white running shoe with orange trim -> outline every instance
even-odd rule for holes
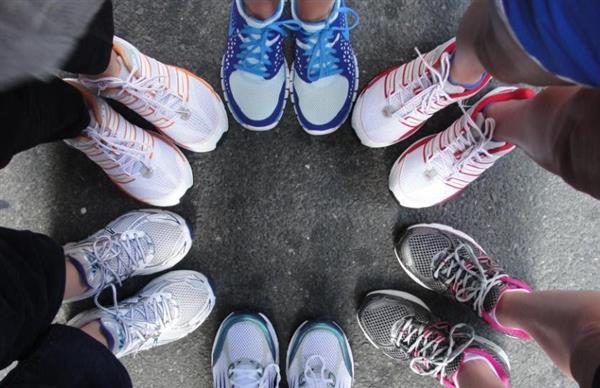
[[[443,132],[423,138],[407,149],[395,163],[390,173],[389,188],[402,206],[412,208],[424,208],[449,200],[461,192],[499,159],[514,149],[512,144],[494,140],[495,121],[491,118],[486,118],[484,108],[495,102],[530,99],[535,96],[535,91],[530,89],[509,87],[495,89],[484,97],[465,113],[466,114]]]
[[[65,140],[66,143],[83,152],[104,170],[112,181],[125,192],[142,202],[155,206],[172,206],[178,204],[180,199],[193,184],[193,179],[191,166],[181,151],[167,139],[156,133],[146,131],[130,123],[110,107],[107,102],[84,91],[82,86],[75,80],[67,80],[72,84],[82,90],[84,97],[90,107],[91,124],[78,137]]]
[[[120,77],[109,77],[94,79],[80,76],[80,81],[89,89],[101,96],[119,101],[140,115],[183,148],[196,152],[207,152],[215,149],[219,140],[228,129],[227,113],[219,96],[206,81],[186,70],[172,65],[166,65],[144,54],[125,40],[115,36],[112,49],[118,54],[122,70]]]
[[[363,144],[372,148],[386,147],[404,140],[416,132],[434,114],[447,106],[475,95],[487,85],[491,77],[486,73],[479,82],[470,89],[449,83],[451,57],[455,50],[456,44],[454,38],[422,56],[417,48],[418,57],[411,62],[386,70],[371,81],[361,93],[356,103],[352,118],[352,126]]]

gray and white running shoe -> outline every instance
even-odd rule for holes
[[[522,330],[501,325],[496,317],[495,310],[502,295],[506,292],[530,292],[531,288],[523,281],[510,276],[496,261],[489,257],[482,247],[471,237],[465,233],[444,225],[436,224],[422,224],[409,227],[395,247],[397,257],[403,269],[413,280],[423,287],[448,297],[471,308],[493,328],[505,334],[522,339],[530,339],[529,335]]]
[[[215,296],[207,278],[200,273],[194,271],[181,270],[170,272],[153,280],[137,295],[121,302],[117,302],[115,285],[110,286],[113,292],[114,306],[108,308],[101,305],[98,301],[98,295],[94,298],[98,308],[81,313],[68,322],[68,325],[80,328],[93,321],[99,321],[103,332],[106,336],[110,350],[118,357],[149,349],[181,339],[195,330],[207,319],[215,304]]]
[[[184,219],[175,213],[163,210],[140,210],[130,212],[118,218],[99,231],[81,242],[65,244],[64,249],[65,255],[75,266],[88,287],[87,291],[80,295],[64,302],[81,300],[97,294],[110,284],[119,283],[132,276],[153,274],[171,268],[184,258],[191,248],[192,241],[190,228]]]
[[[305,321],[296,331],[290,342],[287,355],[287,372],[288,384],[290,388],[351,388],[354,375],[354,362],[350,345],[344,332],[335,322],[322,320]]]
[[[475,335],[474,330],[466,324],[458,324],[452,327],[432,314],[428,307],[419,298],[404,292],[392,290],[383,290],[370,293],[365,298],[358,312],[359,326],[369,341],[390,358],[408,363],[412,371],[420,375],[434,377],[447,387],[457,387],[456,377],[461,365],[473,359],[485,360],[506,386],[510,387],[509,360],[504,351],[497,345],[481,337]]]
[[[277,337],[272,324],[264,314],[231,313],[222,323],[217,333],[212,352],[212,365],[214,388],[278,388],[281,378],[279,364],[279,349]]]

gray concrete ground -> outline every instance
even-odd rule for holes
[[[408,367],[395,363],[375,350],[362,335],[355,321],[355,308],[366,291],[382,288],[394,288],[413,292],[427,301],[439,315],[453,322],[470,322],[482,334],[500,343],[511,357],[514,387],[569,387],[575,385],[561,376],[537,345],[508,339],[492,332],[470,312],[418,288],[400,269],[391,248],[395,233],[416,222],[442,222],[471,233],[514,274],[527,280],[537,289],[588,289],[597,287],[596,275],[599,264],[600,203],[574,190],[533,163],[520,150],[507,157],[457,199],[446,205],[418,211],[400,208],[387,189],[387,174],[395,158],[417,137],[446,128],[460,113],[455,107],[436,116],[414,139],[386,149],[374,150],[361,146],[348,124],[332,135],[317,139],[302,132],[290,108],[278,128],[265,134],[245,131],[232,121],[229,135],[220,148],[209,154],[188,154],[194,170],[196,184],[175,210],[191,220],[195,227],[194,249],[178,268],[199,270],[213,278],[216,288],[218,305],[208,321],[197,331],[180,342],[123,359],[137,387],[211,387],[210,350],[219,322],[233,310],[248,309],[264,312],[274,321],[283,350],[296,327],[307,318],[327,317],[337,320],[348,334],[356,358],[356,387],[433,387],[437,382],[411,374]],[[21,154],[0,174],[0,224],[43,232],[63,243],[83,238],[126,211],[145,207],[121,193],[99,170],[80,153],[61,144],[49,144]],[[225,40],[230,2],[221,0],[192,0],[150,1],[116,0],[115,11],[117,33],[163,61],[188,67],[218,86],[220,61]],[[361,86],[381,70],[414,57],[414,45],[426,51],[453,35],[468,0],[394,0],[360,1],[349,1],[362,16],[362,23],[352,34],[360,64]],[[120,292],[124,298],[143,286],[150,278],[130,280]],[[62,310],[59,320],[93,304],[89,300]]]

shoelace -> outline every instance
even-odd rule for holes
[[[485,145],[492,138],[495,127],[495,120],[488,118],[484,119],[483,129],[479,127],[461,104],[459,104],[465,116],[466,120],[465,126],[458,136],[442,150],[434,154],[432,158],[427,161],[426,174],[430,177],[438,175],[447,180],[457,174],[463,167],[466,163],[474,161],[484,164],[495,158],[485,149]]]
[[[103,236],[93,242],[92,247],[92,251],[94,258],[90,264],[99,267],[102,281],[98,289],[103,290],[109,282],[115,280],[120,286],[123,279],[133,272],[146,260],[146,254],[142,245],[142,238],[146,235],[134,235],[124,240],[122,238],[123,234],[116,234],[112,236]]]
[[[151,177],[153,170],[149,163],[149,158],[152,152],[150,146],[138,141],[122,139],[112,135],[110,130],[101,127],[96,123],[94,127],[88,127],[84,132],[94,146],[103,153],[105,157],[118,165],[124,173],[130,176],[134,176],[140,173],[146,177]]]
[[[447,367],[468,348],[474,339],[474,330],[469,326],[465,324],[457,324],[450,330],[448,336],[444,335],[440,330],[434,326],[427,327],[421,323],[415,324],[412,318],[400,320],[392,326],[391,335],[392,342],[398,347],[402,347],[403,344],[408,345],[408,353],[412,358],[410,362],[410,368],[417,374],[425,376],[439,376],[441,384],[447,375]],[[464,340],[458,347],[457,345],[457,339]],[[466,330],[460,333],[461,328]]]
[[[268,76],[268,67],[273,64],[269,58],[269,54],[272,50],[272,46],[277,43],[278,40],[286,37],[288,33],[285,29],[297,30],[301,27],[298,22],[290,20],[284,20],[286,21],[274,22],[262,28],[258,28],[247,25],[242,29],[238,36],[242,42],[240,46],[241,50],[236,56],[237,62],[234,66],[236,69],[257,75],[264,78]],[[276,37],[271,39],[274,33]]]
[[[503,284],[502,279],[508,277],[508,275],[500,271],[490,268],[486,270],[470,246],[466,244],[460,244],[452,252],[440,252],[434,258],[432,265],[438,262],[433,275],[437,280],[442,274],[445,278],[444,282],[454,294],[457,301],[464,303],[472,302],[476,312],[481,316],[484,310],[484,306],[485,300],[489,292],[495,287]],[[462,250],[467,253],[468,257],[466,261],[458,252]],[[489,258],[485,257],[484,260],[492,261]],[[492,269],[492,274],[488,273]]]
[[[275,364],[269,364],[264,369],[258,368],[246,368],[236,367],[231,370],[230,381],[233,386],[241,388],[271,388],[271,371],[275,372],[276,379],[275,386],[278,386],[281,380],[279,365]]]
[[[453,100],[444,89],[450,74],[450,57],[447,53],[443,53],[441,57],[441,66],[439,71],[426,61],[417,47],[415,49],[421,62],[427,69],[423,76],[413,81],[409,85],[388,97],[388,102],[384,113],[402,118],[417,109],[426,114],[432,114],[439,109],[433,106],[435,104],[439,106]],[[421,66],[418,62],[415,66]],[[418,93],[413,92],[419,89]]]
[[[340,7],[339,12],[347,16],[349,15],[353,17],[354,21],[352,25],[341,27],[331,27],[329,20],[323,29],[311,33],[305,31],[305,40],[301,42],[301,47],[304,51],[303,55],[309,58],[307,68],[307,77],[309,81],[313,82],[326,77],[340,74],[343,72],[339,65],[340,59],[336,57],[337,52],[333,47],[337,42],[340,36],[335,32],[342,32],[348,39],[350,31],[358,26],[360,22],[360,17],[355,11],[347,7]]]
[[[322,356],[318,355],[312,355],[306,360],[305,367],[303,374],[304,378],[304,384],[300,386],[308,388],[328,388],[332,387],[336,384],[333,378],[327,377],[330,375],[325,367],[325,362]],[[320,369],[319,373],[315,373],[314,369],[310,365],[320,365]]]
[[[169,323],[175,319],[175,314],[173,310],[177,307],[169,293],[155,293],[149,297],[139,298],[126,304],[119,306],[117,299],[117,292],[114,284],[110,284],[109,287],[112,291],[113,307],[109,308],[102,306],[98,299],[100,294],[98,292],[93,299],[97,307],[110,316],[121,325],[125,334],[124,342],[124,346],[131,346],[137,354],[145,344],[151,341],[156,345],[159,337]]]
[[[181,97],[168,90],[167,86],[162,82],[165,78],[164,74],[151,77],[146,77],[139,75],[139,69],[134,66],[125,80],[115,77],[108,77],[97,80],[92,80],[82,79],[81,82],[92,89],[96,88],[99,94],[104,90],[111,88],[116,88],[120,89],[116,96],[121,96],[126,93],[137,98],[145,104],[140,109],[152,108],[166,119],[171,120],[175,115],[179,115],[180,119],[187,120],[191,117],[191,111],[186,107]]]

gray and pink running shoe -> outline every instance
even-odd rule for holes
[[[458,388],[458,374],[464,365],[472,360],[484,361],[500,379],[504,387],[510,387],[509,360],[505,352],[496,344],[475,334],[471,327],[463,323],[452,326],[436,317],[420,299],[411,294],[394,290],[382,290],[367,294],[358,312],[358,320],[360,327],[368,340],[390,358],[409,363],[411,370],[417,374],[436,378],[446,388]]]
[[[531,292],[531,288],[526,283],[507,274],[501,266],[486,254],[485,250],[471,237],[448,226],[437,224],[421,224],[409,227],[395,247],[396,256],[405,272],[416,282],[422,286],[470,307],[493,328],[510,336],[523,339],[530,339],[529,335],[523,330],[507,327],[501,324],[496,317],[496,309],[501,298],[507,292]]]

